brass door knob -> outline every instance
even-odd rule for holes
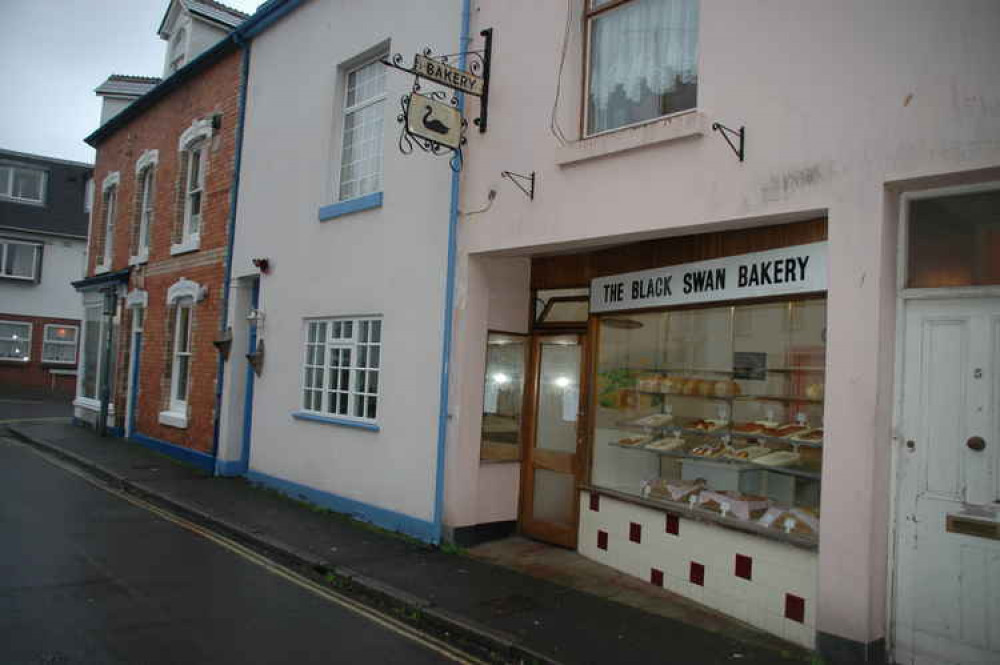
[[[976,451],[980,451],[984,450],[986,446],[986,442],[982,437],[978,436],[973,436],[968,439],[966,443],[967,447],[972,450]]]

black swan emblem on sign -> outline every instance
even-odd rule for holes
[[[449,134],[449,128],[438,119],[429,119],[433,111],[431,106],[427,105],[422,120],[424,127],[431,131],[444,135]]]

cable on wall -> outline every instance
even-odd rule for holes
[[[570,32],[572,23],[574,0],[567,0],[567,5],[566,20],[561,49],[560,62],[558,70],[556,90],[550,117],[550,130],[554,137],[559,141],[561,145],[565,145],[569,142],[562,130],[557,117],[558,107],[561,94],[561,85],[567,52]]]

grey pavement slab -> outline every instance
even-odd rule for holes
[[[623,605],[608,599],[463,556],[448,553],[362,525],[345,517],[309,508],[269,490],[263,490],[242,479],[214,478],[126,440],[101,438],[89,430],[61,423],[17,424],[16,433],[91,461],[113,475],[130,481],[143,490],[192,507],[244,533],[333,569],[344,567],[399,590],[453,616],[512,639],[529,650],[564,663],[652,662],[663,663],[809,663],[810,656],[806,651],[737,622],[715,621],[711,630]]]

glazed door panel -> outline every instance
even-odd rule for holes
[[[946,301],[912,301],[906,304],[902,405],[899,435],[904,442],[899,463],[894,611],[894,647],[896,662],[919,665],[1000,663],[1000,492],[997,479],[1000,468],[1000,407],[1000,299],[957,299]]]
[[[571,548],[576,547],[578,511],[577,487],[581,465],[584,425],[582,402],[584,390],[584,336],[579,334],[536,335],[533,344],[533,379],[528,396],[530,407],[528,444],[523,464],[521,514],[521,530],[527,535],[555,544]]]

